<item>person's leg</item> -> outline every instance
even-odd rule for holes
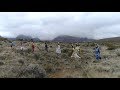
[[[59,52],[58,57],[61,58],[61,53],[60,54]]]
[[[99,56],[99,59],[101,59],[101,56]]]
[[[99,58],[97,54],[96,56],[96,60],[99,60]]]
[[[98,56],[100,60],[101,58],[100,54],[99,53]]]

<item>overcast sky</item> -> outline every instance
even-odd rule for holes
[[[1,36],[10,37],[15,37],[20,34],[29,35],[34,36],[32,37],[37,37],[41,39],[52,39],[60,35],[68,35],[80,37],[85,37],[97,39],[107,38],[112,37],[116,37],[120,36],[120,12],[0,12],[0,34]]]

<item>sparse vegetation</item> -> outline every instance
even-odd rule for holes
[[[22,60],[18,60],[18,61],[22,66],[24,63],[24,61]]]
[[[89,43],[89,46],[94,47],[95,45],[95,43]]]
[[[108,43],[106,44],[108,48],[107,50],[113,50],[117,49],[117,45],[116,47],[113,43]]]
[[[39,50],[38,48],[35,48],[35,50],[34,54],[29,46],[24,50],[22,51],[21,52],[20,47],[14,47],[14,49],[10,49],[12,48],[4,42],[1,42],[2,46],[5,46],[0,48],[0,77],[5,78],[13,78],[11,77],[18,78],[46,78],[44,77],[53,78],[71,78],[82,77],[86,78],[93,77],[119,77],[120,75],[115,73],[119,73],[119,69],[118,71],[120,60],[120,52],[115,50],[119,49],[120,43],[114,44],[110,42],[107,42],[103,44],[102,41],[100,44],[101,48],[101,52],[102,60],[98,62],[94,63],[92,62],[95,61],[95,57],[93,51],[93,49],[95,45],[93,42],[89,43],[79,43],[80,45],[80,49],[79,56],[81,56],[81,59],[70,58],[73,52],[71,45],[72,44],[66,43],[60,43],[62,50],[62,51],[61,55],[58,55],[55,53],[56,43],[51,42],[49,46],[49,53],[45,52],[43,44],[45,43],[43,42],[38,42],[35,44],[39,46]],[[19,42],[20,41],[16,42],[19,43]]]
[[[115,53],[118,55],[116,56],[120,56],[120,52]]]
[[[0,62],[0,66],[3,65],[5,64],[2,62]]]
[[[38,53],[35,53],[34,56],[35,60],[39,60],[40,56]]]

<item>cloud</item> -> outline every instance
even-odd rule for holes
[[[15,37],[20,34],[30,35],[34,37],[37,37],[41,39],[53,39],[58,36],[61,35],[68,35],[80,37],[85,37],[97,39],[120,36],[120,13],[118,12],[0,12],[0,35],[2,36],[11,37]]]

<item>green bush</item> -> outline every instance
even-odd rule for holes
[[[69,51],[69,49],[64,49],[63,48],[62,53],[68,53]]]
[[[25,51],[27,53],[28,53],[32,52],[32,48],[31,50],[30,48]]]
[[[115,50],[117,48],[115,47],[108,47],[107,51],[108,50]]]
[[[108,46],[107,50],[115,50],[117,47],[111,43],[106,43],[107,48]]]
[[[103,55],[101,56],[105,59],[108,58],[108,55]]]
[[[18,60],[19,63],[23,65],[24,63],[24,61],[22,60]]]
[[[55,69],[53,65],[52,64],[48,64],[46,65],[45,66],[45,70],[47,73],[51,73],[55,71]]]
[[[94,47],[95,45],[95,43],[89,43],[88,46]]]
[[[40,55],[36,53],[35,55],[34,53],[34,56],[35,60],[39,60],[40,56]]]
[[[5,60],[6,58],[6,56],[0,56],[1,61],[2,60]]]
[[[68,52],[68,56],[70,56],[70,58],[73,52],[73,50],[72,50]]]
[[[68,58],[68,55],[64,53],[64,54],[61,55],[62,58]]]
[[[0,62],[0,65],[4,65],[4,63],[2,62]]]
[[[120,56],[120,52],[115,53],[118,55],[116,56]]]

